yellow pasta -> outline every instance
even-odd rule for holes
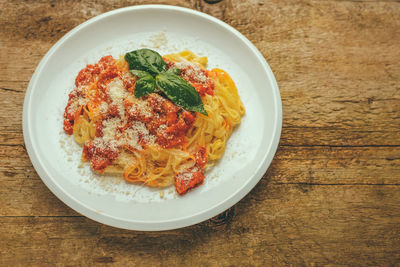
[[[76,87],[71,94],[64,115],[64,129],[66,133],[72,134],[76,142],[83,146],[82,160],[90,162],[93,170],[101,173],[123,176],[127,182],[142,183],[151,187],[165,187],[175,184],[178,193],[182,194],[201,183],[204,178],[204,169],[211,166],[223,156],[227,141],[235,127],[240,123],[245,111],[234,82],[226,72],[220,69],[206,70],[207,57],[200,57],[187,50],[179,53],[166,55],[162,58],[170,65],[182,69],[181,76],[192,84],[200,94],[207,115],[187,111],[177,106],[161,95],[156,93],[140,98],[133,97],[137,78],[128,72],[129,67],[123,56],[115,61],[111,56],[103,57],[96,65],[89,65],[80,72],[76,80]]]

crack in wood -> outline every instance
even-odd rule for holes
[[[389,161],[398,160],[400,160],[400,157],[386,157],[385,159]]]
[[[24,144],[0,144],[0,147],[18,147],[18,146],[22,148],[22,149],[26,151],[26,148]]]
[[[19,93],[23,93],[23,91],[21,91],[14,89],[1,87],[0,86],[0,90],[7,91],[15,92]]]
[[[224,0],[204,0],[206,3],[211,4],[215,4],[220,2]]]

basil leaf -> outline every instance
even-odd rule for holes
[[[139,78],[139,79],[145,77],[149,75],[151,76],[148,72],[139,70],[130,70],[130,74],[131,73]]]
[[[130,69],[140,70],[149,72],[150,74],[154,76],[162,72],[166,71],[167,65],[160,54],[155,51],[148,49],[138,49],[140,50],[135,50],[125,54],[125,59],[128,63]]]
[[[167,73],[170,73],[178,75],[181,73],[181,69],[175,68],[171,68],[167,70]]]
[[[208,115],[204,108],[202,101],[199,95],[196,90],[191,84],[181,77],[171,73],[165,72],[156,76],[156,84],[159,89],[174,103],[178,105],[187,110],[199,112],[205,115]]]
[[[155,92],[155,80],[148,72],[146,76],[143,76],[136,82],[134,95],[137,98],[144,96],[151,93]]]

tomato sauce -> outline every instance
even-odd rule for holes
[[[181,195],[186,194],[189,190],[194,188],[202,184],[204,179],[205,178],[203,173],[199,171],[195,171],[189,170],[189,171],[178,174],[176,179],[175,180],[175,187],[177,192]],[[180,178],[179,177],[183,176],[189,174],[189,178],[187,182]]]
[[[200,68],[195,66],[188,65],[180,69],[181,71],[179,75],[190,83],[202,97],[207,94],[214,95],[214,91],[215,87],[214,80],[210,78],[209,71]],[[163,59],[167,64],[167,69],[175,68],[176,63],[165,58]]]
[[[113,105],[107,88],[108,83],[118,77],[122,80],[125,89],[133,94],[135,85],[135,79],[124,71],[119,71],[115,59],[111,56],[105,56],[96,64],[89,64],[79,72],[75,80],[75,88],[69,95],[68,103],[64,113],[64,131],[69,135],[73,134],[74,121],[83,113],[83,105],[76,107],[78,98],[88,98],[95,103],[99,104],[104,100],[108,105],[107,110],[96,123],[95,137],[103,137],[103,121],[120,116],[117,106]],[[148,108],[145,113],[139,107],[135,108],[135,102],[124,100],[125,118],[119,118],[126,121],[125,126],[119,126],[118,131],[122,132],[136,122],[143,122],[150,133],[156,137],[155,142],[164,148],[186,147],[186,134],[196,121],[196,113],[184,110],[156,92],[140,98],[145,101]],[[101,173],[119,156],[119,148],[108,143],[101,143],[91,140],[85,143],[83,149],[83,158],[91,163],[93,169]],[[204,169],[207,162],[207,152],[204,146],[195,151],[195,166],[175,176],[175,186],[178,193],[183,194],[202,183],[204,179]],[[199,82],[199,78],[192,75],[192,67],[182,68],[180,75],[193,85],[200,96],[214,95],[214,82],[209,76],[208,71],[200,69],[203,82]],[[139,142],[145,149],[147,144],[140,135]],[[165,59],[169,69],[174,63]],[[131,152],[136,149],[132,147],[127,147]]]
[[[184,172],[177,174],[175,178],[175,187],[178,193],[182,195],[186,193],[190,190],[202,184],[205,177],[204,174],[204,169],[207,162],[207,154],[205,146],[201,146],[195,154],[196,160],[195,166]]]
[[[164,148],[171,148],[186,144],[186,134],[189,128],[191,128],[195,121],[196,117],[194,112],[185,111],[168,100],[155,93],[152,93],[142,98],[147,102],[147,105],[151,108],[150,117],[148,114],[144,115],[139,111],[129,112],[129,120],[144,122],[150,133],[156,136],[156,142]],[[127,102],[126,106],[128,109],[132,106]]]
[[[89,64],[79,72],[75,80],[75,84],[76,88],[69,94],[69,98],[64,114],[64,130],[68,135],[72,135],[74,122],[81,113],[82,107],[77,107],[78,112],[70,112],[70,108],[74,103],[76,106],[76,99],[80,97],[85,97],[85,96],[82,90],[83,87],[88,87],[95,82],[97,87],[105,89],[105,85],[109,82],[114,78],[118,76],[118,72],[117,68],[115,64],[115,59],[111,56],[106,56],[101,58],[97,64]],[[94,97],[98,103],[106,98],[104,94],[99,95],[96,89]]]
[[[91,164],[92,169],[101,173],[104,172],[105,168],[109,166],[112,162],[114,160],[118,157],[118,150],[112,148],[111,146],[107,145],[102,146],[96,145],[94,141],[92,140],[84,144],[83,151],[83,159],[88,160],[92,163]]]

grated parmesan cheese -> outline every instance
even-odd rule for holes
[[[142,139],[148,144],[154,144],[155,142],[156,137],[155,136],[150,134],[146,126],[143,122],[137,121],[135,121],[132,126],[131,129],[141,136]]]
[[[183,183],[187,185],[193,178],[193,172],[183,172],[185,173],[181,173],[176,176],[176,177],[178,181]]]
[[[140,116],[142,116],[146,118],[150,118],[152,115],[152,109],[148,104],[148,102],[140,99],[138,99],[132,106],[130,110],[130,113],[133,114],[137,113]]]
[[[124,100],[128,95],[128,92],[127,92],[121,79],[117,78],[116,78],[110,82],[107,86],[107,87],[109,91],[109,95],[111,99],[113,104],[116,105],[120,116],[121,116],[123,119],[125,115]]]
[[[103,140],[107,142],[116,138],[117,136],[117,126],[121,125],[122,123],[121,119],[117,118],[110,118],[112,119],[104,120],[102,124],[103,126],[102,133],[103,131]]]
[[[186,76],[189,78],[191,78],[197,82],[203,83],[207,82],[207,77],[201,68],[197,65],[187,61],[184,60],[180,62],[176,62],[175,65],[176,67],[181,69],[184,70],[184,76]]]
[[[97,137],[93,140],[93,145],[101,150],[106,150],[104,149],[108,148],[116,152],[118,152],[118,145],[116,141],[115,140],[105,141],[103,138]],[[95,151],[95,155],[97,152],[97,148]]]
[[[102,121],[102,129],[103,137],[96,137],[93,144],[98,148],[102,149],[109,147],[113,150],[118,150],[118,148],[127,145],[138,150],[144,150],[140,143],[141,140],[150,145],[155,144],[156,136],[151,135],[144,122],[136,121],[129,127],[124,129],[123,134],[117,129],[126,127],[125,110],[124,101],[129,95],[125,88],[121,79],[116,78],[107,85],[108,91],[112,104],[116,106],[118,111],[119,117],[115,117]],[[128,113],[137,113],[145,117],[152,118],[153,112],[147,101],[139,99],[132,99],[134,102]],[[109,106],[106,102],[102,102],[99,107],[99,111],[106,114],[108,110]]]
[[[166,32],[160,32],[160,33],[153,36],[152,36],[150,40],[153,44],[152,46],[155,48],[159,48],[163,46],[167,46],[168,45],[168,41],[166,36],[165,33]]]
[[[123,139],[122,140],[121,138],[119,143],[122,145],[128,145],[138,150],[142,150],[143,149],[141,145],[137,142],[139,142],[139,137],[137,132],[132,129],[128,129],[123,133],[125,134]]]
[[[101,114],[105,114],[108,110],[108,108],[109,108],[107,103],[103,101],[99,106],[99,111]]]
[[[88,99],[81,97],[76,97],[72,99],[72,102],[69,106],[67,110],[67,112],[69,115],[73,115],[77,112],[80,107],[87,105],[88,101]]]
[[[167,129],[167,125],[166,124],[162,124],[158,127],[157,132],[162,132],[166,130]]]

